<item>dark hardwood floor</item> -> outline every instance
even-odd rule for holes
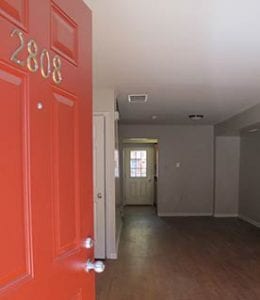
[[[175,218],[158,218],[153,209],[146,207],[127,207],[118,260],[106,262],[107,269],[103,274],[97,275],[97,300],[205,300],[260,300],[260,230],[242,221],[235,219],[219,219],[203,217]]]

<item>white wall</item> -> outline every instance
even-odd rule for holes
[[[215,208],[214,215],[219,217],[238,216],[238,201],[239,179],[239,170],[240,148],[240,137],[219,136],[221,137],[216,137],[215,146]]]
[[[114,114],[115,108],[115,94],[113,89],[94,89],[93,94],[93,101],[94,99],[93,106],[94,112],[110,112]]]
[[[117,254],[121,225],[120,204],[121,202],[119,188],[120,182],[120,178],[115,176],[115,152],[118,148],[118,132],[117,120],[115,120],[115,97],[114,90],[110,89],[94,89],[93,98],[94,100],[93,105],[94,113],[104,113],[106,126],[105,133],[105,140],[106,148],[105,152],[106,158],[106,219],[106,252],[108,258],[116,258]]]
[[[119,129],[120,139],[129,138],[159,138],[159,167],[158,190],[158,215],[211,215],[213,212],[213,172],[214,152],[213,148],[214,134],[212,126],[172,126],[164,125],[160,126],[154,125],[120,125]],[[181,168],[176,168],[176,162],[181,162]]]
[[[83,0],[83,3],[84,1],[86,5],[91,9],[93,9],[93,6],[94,0]]]

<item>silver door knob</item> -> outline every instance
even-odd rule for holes
[[[102,197],[102,193],[98,193],[97,196],[100,200]]]
[[[104,272],[105,268],[105,264],[101,261],[96,261],[92,262],[91,260],[88,260],[86,266],[85,265],[85,270],[86,272],[90,272],[92,270],[96,272],[96,273],[100,273]]]
[[[93,248],[94,246],[94,240],[90,237],[89,237],[84,241],[83,246],[84,248],[89,249]]]

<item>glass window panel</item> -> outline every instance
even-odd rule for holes
[[[142,163],[139,159],[137,162],[137,166],[136,167],[140,169],[141,167],[142,169]]]
[[[131,160],[130,164],[131,162],[131,169],[135,169],[137,165],[136,163],[137,163],[135,159]]]
[[[141,175],[142,177],[146,177],[146,170],[142,170]]]
[[[131,150],[130,153],[130,176],[133,177],[146,177],[147,175],[147,151],[145,150]]]
[[[141,168],[146,169],[146,161],[141,161]]]

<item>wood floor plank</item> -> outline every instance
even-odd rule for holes
[[[149,207],[127,207],[126,212],[120,246],[118,260],[106,262],[107,269],[103,274],[97,275],[97,300],[208,300],[260,300],[260,230],[244,222],[234,218],[230,219],[218,219],[209,217],[161,218],[157,217],[153,208]]]

